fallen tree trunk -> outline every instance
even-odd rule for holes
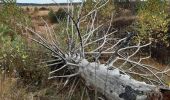
[[[106,48],[106,50],[101,52],[97,52],[98,48],[104,46],[106,38],[109,37],[109,34],[105,35],[101,40],[104,39],[104,42],[92,52],[84,52],[84,47],[81,47],[77,49],[73,48],[75,53],[65,53],[55,44],[52,45],[39,35],[40,34],[34,33],[42,40],[40,41],[33,39],[36,42],[40,44],[48,49],[52,52],[52,56],[56,59],[47,62],[52,62],[53,63],[48,65],[51,66],[56,66],[60,67],[55,69],[49,73],[50,75],[49,79],[58,78],[68,78],[72,77],[79,76],[84,79],[87,87],[93,87],[98,92],[105,96],[108,100],[166,100],[162,93],[161,92],[162,89],[158,87],[154,84],[151,85],[144,82],[141,82],[132,78],[128,73],[123,71],[132,71],[132,68],[134,68],[142,71],[142,73],[135,72],[135,70],[130,73],[136,74],[142,76],[147,79],[148,76],[155,77],[155,79],[148,79],[152,84],[152,81],[156,82],[165,86],[165,85],[161,79],[157,74],[159,73],[163,74],[167,75],[165,74],[170,70],[164,71],[160,71],[157,69],[153,67],[145,65],[140,63],[142,59],[146,59],[148,57],[139,59],[139,61],[134,61],[130,59],[143,47],[147,47],[150,43],[142,45],[140,45],[140,41],[136,46],[127,46],[132,36],[134,35],[130,34],[126,37],[117,41],[112,47]],[[106,63],[102,64],[99,63],[99,57],[95,56],[96,60],[95,62],[89,62],[86,58],[85,54],[98,55],[106,54],[110,54],[110,58],[108,59]],[[54,74],[64,69],[69,70],[74,73],[72,74],[59,76],[61,75],[56,75]],[[124,50],[128,49],[130,48],[138,48],[136,49],[132,53],[132,54],[127,56],[123,51]],[[120,66],[114,66],[113,64],[120,59],[124,61]],[[123,68],[127,62],[132,64],[132,67],[129,68],[125,70]],[[91,43],[96,42],[96,40],[93,41],[86,44],[82,42],[81,45],[77,46],[87,45]],[[111,49],[114,48],[113,51],[107,51]],[[154,72],[153,70],[157,70],[159,72]],[[170,90],[165,88],[165,90],[169,91]]]
[[[86,15],[80,17],[83,4],[80,7],[80,11],[78,14],[79,16],[76,21],[73,16],[72,16],[67,12],[68,16],[67,25],[63,30],[65,30],[67,39],[63,39],[63,37],[60,37],[59,41],[53,37],[58,37],[63,34],[57,36],[48,28],[48,24],[44,21],[47,27],[47,31],[49,31],[49,34],[46,39],[39,34],[30,29],[26,28],[27,29],[36,35],[40,39],[30,38],[33,40],[43,46],[51,52],[55,60],[48,61],[47,65],[54,68],[49,74],[49,79],[58,78],[68,78],[68,81],[72,77],[78,76],[84,80],[87,87],[92,87],[98,92],[105,96],[109,100],[147,100],[145,99],[152,100],[166,100],[164,96],[165,90],[169,91],[169,89],[165,88],[166,84],[162,78],[165,75],[169,76],[167,73],[169,69],[162,71],[154,67],[140,63],[151,56],[142,57],[137,54],[141,49],[150,45],[152,40],[147,40],[150,42],[147,44],[143,44],[136,34],[132,32],[127,32],[127,35],[124,37],[116,37],[116,33],[120,35],[117,30],[110,32],[109,31],[111,27],[112,20],[111,18],[110,24],[107,31],[101,37],[96,31],[103,26],[101,25],[96,26],[95,22],[97,14],[97,10],[100,9],[109,2],[109,0],[101,4],[102,5],[98,7],[91,11]],[[100,62],[100,57],[105,54],[109,55],[109,59],[107,59],[102,65]],[[133,78],[133,75],[142,77],[142,78],[147,80],[149,82],[143,82]],[[91,19],[87,21],[87,27],[82,26],[80,29],[81,22],[85,22],[86,18],[87,20],[89,16]],[[90,55],[95,60],[87,61],[92,58],[86,55]],[[136,39],[137,42],[131,42],[132,39]],[[63,69],[70,73],[68,73],[62,72]],[[160,84],[165,89],[159,88]],[[70,30],[73,32],[70,35]],[[88,30],[81,30],[86,28]],[[59,73],[62,73],[60,77]],[[135,58],[140,57],[137,59]],[[164,92],[163,94],[162,89]]]
[[[108,70],[106,66],[103,64],[104,65],[100,65],[96,63],[90,63],[85,59],[81,61],[80,66],[80,73],[81,77],[85,80],[87,86],[90,86],[96,88],[98,92],[99,92],[106,96],[108,100],[122,100],[120,99],[129,100],[146,100],[148,96],[149,93],[155,91],[156,93],[158,89],[156,86],[147,84],[144,82],[140,82],[131,78],[131,77],[125,74],[121,73],[119,69]]]
[[[140,48],[148,46],[150,43],[144,45],[140,45],[140,43],[135,46],[126,46],[129,42],[131,37],[133,37],[133,35],[129,35],[126,37],[117,41],[113,46],[114,47],[106,48],[106,50],[102,52],[98,52],[96,51],[99,47],[91,52],[84,52],[84,47],[80,47],[77,51],[74,47],[75,53],[63,53],[63,51],[55,44],[52,45],[45,40],[45,39],[41,37],[36,33],[42,41],[40,41],[33,39],[35,41],[48,49],[52,52],[52,56],[56,59],[47,62],[53,62],[47,66],[57,66],[54,70],[49,73],[50,75],[49,79],[58,78],[68,78],[68,79],[72,77],[79,76],[84,79],[87,87],[93,87],[98,92],[105,96],[108,100],[166,100],[162,93],[161,92],[162,89],[158,87],[154,84],[151,85],[134,79],[124,71],[131,71],[133,67],[134,68],[138,68],[137,69],[142,71],[142,73],[135,72],[135,70],[130,73],[136,74],[142,76],[147,79],[148,76],[155,77],[155,79],[148,79],[152,84],[152,80],[153,81],[163,85],[163,88],[165,85],[161,79],[157,74],[160,73],[163,75],[167,75],[167,72],[170,70],[164,71],[160,71],[157,69],[153,67],[145,65],[146,64],[141,64],[141,59],[145,59],[148,57],[139,59],[139,61],[134,61],[130,59],[140,50]],[[86,59],[85,54],[92,54],[90,55],[96,54],[101,56],[103,54],[110,54],[111,56],[107,61],[105,64],[101,64],[98,62],[99,58],[100,57],[96,57],[96,61],[94,62],[90,62]],[[69,70],[74,73],[72,74],[59,76],[61,75],[56,75],[54,74],[64,69]],[[137,48],[132,54],[127,56],[122,51],[129,48]],[[125,61],[119,66],[114,66],[113,64],[120,59]],[[123,68],[127,62],[132,64],[132,67],[129,68],[125,70]],[[105,39],[110,35],[108,34],[106,35],[105,35],[103,39]],[[105,40],[100,47],[104,47]],[[110,48],[114,48],[113,51],[106,51],[112,49]],[[93,40],[92,42],[85,44],[87,45],[91,43],[93,43]],[[157,70],[159,72],[154,72],[153,70]],[[164,89],[168,91],[170,90],[168,89]],[[81,43],[84,44],[86,43]]]

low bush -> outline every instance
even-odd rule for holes
[[[0,25],[4,25],[6,27],[11,31],[9,32],[4,33],[11,36],[17,34],[21,34],[24,29],[22,29],[24,28],[18,25],[22,23],[22,25],[29,26],[31,26],[31,22],[28,15],[25,13],[23,9],[18,6],[17,7],[16,0],[3,0],[2,10],[1,8],[0,11]]]
[[[26,7],[26,11],[29,12],[30,10],[30,8],[28,7]]]
[[[167,7],[167,3],[166,1],[158,0],[148,0],[147,2],[142,5],[141,6],[138,10],[138,14],[137,15],[138,19],[135,24],[136,29],[135,30],[137,31],[138,35],[143,42],[148,42],[148,39],[151,38],[154,44],[159,43],[163,44],[167,46],[169,46],[169,44],[167,40],[167,35],[168,25],[170,21],[169,17],[168,19]]]
[[[37,13],[39,11],[38,7],[34,7],[34,13]]]
[[[45,59],[48,59],[48,55],[46,51],[39,46],[38,46],[34,43],[26,41],[29,39],[25,39],[25,37],[21,35],[21,34],[24,29],[23,27],[17,26],[17,25],[22,23],[22,25],[26,26],[30,25],[28,20],[29,20],[27,15],[25,15],[21,8],[17,6],[15,2],[11,0],[11,2],[6,2],[4,1],[3,9],[0,10],[0,73],[3,72],[6,76],[19,78],[23,83],[28,84],[38,84],[42,83],[43,80],[47,79],[48,71],[48,69],[45,64],[40,63]]]
[[[63,10],[65,9],[59,8],[57,12],[55,12],[55,14],[59,20],[63,20],[66,19],[67,15],[65,11]]]
[[[140,5],[137,12],[137,19],[132,26],[132,27],[137,35],[136,37],[142,41],[140,42],[144,44],[149,43],[150,40],[152,43],[150,47],[151,48],[146,48],[145,52],[151,53],[151,57],[155,59],[159,62],[163,64],[167,64],[169,63],[168,58],[169,60],[169,52],[168,48],[170,44],[169,40],[168,39],[168,28],[170,21],[170,20],[167,9],[168,9],[168,4],[166,1],[162,0],[148,0]],[[135,41],[136,43],[136,39],[134,39]]]
[[[51,9],[50,10],[48,14],[48,17],[51,23],[57,23],[58,21],[54,11]]]
[[[56,11],[56,12],[51,9],[50,10],[48,14],[49,19],[51,23],[59,23],[57,22],[65,20],[67,15],[65,11],[61,8],[60,7],[58,11]]]
[[[50,10],[46,7],[42,7],[38,9],[41,11],[48,10]]]
[[[48,59],[48,56],[46,51],[45,51],[35,44],[32,43],[30,48],[29,44],[24,40],[23,37],[17,35],[12,42],[9,36],[3,37],[1,40],[0,55],[1,61],[0,59],[1,71],[5,72],[6,75],[9,76],[13,77],[14,76],[22,80],[23,83],[30,84],[39,84],[45,79],[47,79],[48,71],[48,69],[45,64],[41,64],[41,63],[44,59]]]

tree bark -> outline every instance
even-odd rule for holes
[[[104,64],[99,64],[94,62],[92,63],[89,62],[85,59],[81,61],[79,65],[80,66],[80,70],[81,76],[85,81],[87,86],[90,86],[96,88],[98,92],[102,93],[108,100],[145,100],[148,98],[148,94],[152,92],[160,94],[159,93],[158,87],[157,87],[153,85],[146,84],[145,82],[140,82],[131,78],[131,77],[125,74],[124,74],[118,69],[109,70]],[[160,96],[157,98],[161,98],[161,94]]]

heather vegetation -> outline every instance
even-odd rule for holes
[[[61,60],[61,64],[56,65],[60,68],[64,63],[61,59],[57,59],[58,56],[55,56],[56,51],[60,51],[59,55],[63,56],[62,51],[69,55],[76,52],[80,52],[78,47],[81,45],[81,39],[88,37],[87,33],[93,33],[92,38],[82,41],[86,43],[89,42],[89,46],[84,48],[88,53],[94,51],[101,52],[98,48],[104,49],[112,46],[111,43],[115,40],[112,40],[113,37],[117,39],[124,37],[126,32],[134,33],[133,41],[126,45],[138,44],[140,38],[141,44],[146,44],[151,41],[151,45],[141,50],[137,57],[148,54],[151,58],[145,61],[144,63],[151,62],[153,66],[158,69],[162,69],[158,66],[169,68],[170,55],[169,48],[170,44],[169,25],[170,24],[168,2],[160,0],[150,0],[143,2],[139,5],[139,1],[135,9],[135,14],[131,9],[124,8],[111,0],[106,1],[108,2],[102,2],[96,3],[91,0],[87,0],[83,5],[81,9],[83,11],[79,11],[80,7],[76,4],[73,12],[73,9],[59,8],[56,12],[54,9],[43,7],[40,9],[36,6],[32,15],[44,10],[49,12],[46,17],[37,15],[40,20],[44,23],[39,26],[35,26],[33,20],[34,16],[29,15],[31,10],[28,6],[25,12],[23,7],[17,5],[15,0],[4,0],[3,3],[2,8],[0,8],[0,81],[0,99],[5,100],[32,100],[31,98],[38,100],[61,100],[88,100],[88,98],[96,98],[96,93],[95,89],[81,86],[84,85],[84,79],[74,78],[70,77],[66,78],[48,80],[49,72],[56,68],[55,63],[56,59],[59,61]],[[117,30],[119,34],[110,35],[108,44],[104,47],[101,47],[101,41],[90,45],[94,42],[106,37],[105,33],[110,34],[112,30]],[[92,61],[99,60],[105,62],[109,55],[105,55],[99,58],[100,55],[91,55],[95,57],[87,56],[87,60]],[[74,72],[75,68],[70,68],[70,70],[64,70],[56,74],[69,74]],[[42,31],[44,29],[47,29],[41,33],[42,37],[49,41],[42,40],[34,31],[38,30]],[[162,79],[165,84],[169,84],[170,80],[168,77]],[[87,17],[79,25],[80,18],[76,17]],[[123,65],[135,67],[125,61]],[[142,77],[138,77],[135,73],[135,79],[143,80]],[[54,42],[62,48],[58,49],[56,45],[51,45]],[[78,38],[79,34],[72,34],[74,33],[81,33],[82,38]],[[133,51],[129,50],[127,54],[123,53],[126,56]],[[54,36],[60,43],[52,39]],[[78,88],[74,89],[75,81]],[[160,49],[167,52],[158,52]],[[121,59],[117,65],[123,62]],[[38,39],[40,40],[39,44],[36,43]],[[54,53],[52,53],[45,49],[51,50]],[[96,12],[90,15],[89,12]],[[85,95],[84,96],[85,92],[90,92]],[[115,26],[120,23],[119,27]],[[71,87],[73,91],[69,91]],[[38,28],[43,26],[43,29]],[[77,32],[77,27],[80,30]],[[87,23],[94,23],[91,25]],[[49,45],[42,45],[48,43]],[[55,48],[56,50],[48,48]],[[128,75],[133,74],[129,72]],[[50,25],[53,28],[49,28]],[[70,21],[71,25],[68,24]],[[96,17],[94,21],[94,16]],[[97,26],[102,26],[102,28]],[[54,61],[53,58],[56,58]],[[122,26],[126,25],[126,27]],[[69,84],[67,80],[69,80]],[[87,91],[83,90],[87,89]]]

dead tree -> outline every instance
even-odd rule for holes
[[[169,72],[170,68],[162,71],[152,66],[147,65],[141,62],[151,56],[140,56],[139,54],[141,49],[146,47],[150,45],[151,41],[146,44],[142,44],[139,38],[137,38],[138,43],[130,42],[137,36],[135,33],[127,32],[127,35],[124,37],[115,37],[118,32],[116,30],[112,32],[109,32],[113,18],[111,13],[111,19],[109,23],[107,31],[104,34],[96,32],[103,26],[102,24],[98,25],[96,23],[96,18],[98,10],[105,6],[108,0],[98,7],[96,2],[96,8],[92,10],[87,14],[82,16],[81,14],[82,12],[83,2],[80,6],[77,15],[77,19],[75,19],[75,14],[71,13],[74,9],[73,6],[69,7],[66,11],[68,16],[65,29],[61,35],[65,34],[67,38],[65,42],[64,39],[58,38],[52,28],[49,28],[48,24],[44,21],[47,27],[48,36],[44,37],[39,33],[32,30],[26,27],[30,31],[35,34],[39,38],[30,38],[34,41],[43,46],[51,52],[51,54],[54,58],[54,60],[47,61],[48,66],[58,66],[49,73],[49,79],[60,78],[67,78],[65,85],[71,77],[78,77],[83,79],[87,87],[91,87],[97,92],[103,95],[108,100],[143,100],[147,99],[154,100],[163,100],[162,92],[161,94],[160,90],[160,86],[165,88],[167,86],[164,81],[164,76],[168,76],[167,72]],[[62,70],[67,70],[67,72],[61,74]],[[87,27],[83,26],[87,22]],[[95,97],[97,99],[103,99],[99,97]],[[103,58],[103,57],[107,55],[107,57]],[[100,61],[103,59],[105,61]],[[65,45],[66,47],[62,47]]]

